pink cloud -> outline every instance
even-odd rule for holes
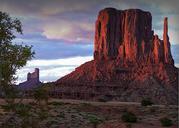
[[[72,21],[68,21],[60,20],[53,23],[44,25],[43,30],[43,34],[46,38],[51,39],[63,40],[69,42],[93,42],[94,26],[94,24],[85,22]]]

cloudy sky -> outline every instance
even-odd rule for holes
[[[177,21],[179,21],[179,8],[178,10],[179,0],[155,0],[153,3],[149,0],[130,0],[27,0],[0,0],[0,11],[8,12],[11,16],[19,18],[22,22],[24,31],[22,35],[17,35],[17,39],[13,41],[17,43],[22,43],[30,45],[33,45],[33,49],[36,52],[34,60],[28,62],[26,66],[17,72],[19,78],[17,82],[25,81],[27,72],[32,72],[36,67],[40,68],[40,77],[41,81],[54,81],[75,69],[76,67],[85,62],[92,59],[93,50],[94,28],[94,24],[97,17],[98,12],[102,9],[106,7],[113,7],[121,10],[131,8],[139,8],[151,12],[153,17],[153,27],[155,34],[157,34],[162,38],[163,23],[163,19],[166,15],[169,19],[169,31],[170,41],[172,45],[172,53],[175,60],[175,64],[178,65],[179,63],[179,36],[177,36],[179,29],[179,25]]]

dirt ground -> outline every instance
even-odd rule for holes
[[[48,105],[47,103],[48,114],[47,118],[46,118],[36,125],[36,128],[161,128],[163,127],[160,122],[161,117],[166,117],[172,120],[173,124],[171,128],[178,128],[178,106],[162,105],[143,106],[139,103],[127,102],[93,102],[78,100],[68,100],[54,99],[50,99]],[[131,112],[135,114],[137,118],[137,123],[128,123],[121,121],[121,117],[126,111]],[[5,104],[4,100],[0,98],[0,125],[8,117],[10,112],[5,111],[1,106]],[[31,112],[33,116],[38,107],[36,103],[31,99],[26,99],[22,102],[32,106]],[[14,126],[21,127],[17,123],[20,119],[19,115],[14,115],[14,120],[17,120],[11,123],[15,123],[13,128],[17,128]]]

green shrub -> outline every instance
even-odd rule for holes
[[[13,111],[20,116],[28,116],[30,109],[31,111],[31,106],[29,105],[24,104],[20,103],[14,103],[16,104],[11,104],[1,105],[2,108],[6,111]]]
[[[39,103],[40,106],[41,102],[42,101],[46,101],[44,102],[48,103],[48,90],[44,87],[39,87],[35,89],[33,93],[33,96],[37,103]]]
[[[150,108],[149,110],[151,113],[155,113],[156,111],[156,109],[154,108]]]
[[[103,120],[98,117],[94,115],[88,115],[88,119],[91,124],[93,124],[93,127],[96,128],[98,124],[100,124],[102,121]]]
[[[9,111],[15,108],[14,107],[12,104],[4,104],[6,105],[1,105],[1,108],[5,111]]]
[[[48,111],[42,109],[42,111],[41,109],[38,113],[37,111],[38,116],[41,121],[47,119],[49,115]]]
[[[59,113],[58,117],[63,118],[65,118],[65,113],[64,112],[60,112],[60,115]]]
[[[172,126],[173,125],[172,120],[166,117],[162,118],[160,120],[162,126],[167,127]]]
[[[34,98],[37,99],[41,100],[42,99],[46,99],[47,97],[47,91],[42,87],[38,87],[40,88],[36,88],[34,91]]]
[[[126,128],[132,128],[132,124],[128,123],[126,124]]]
[[[143,99],[141,102],[141,105],[144,106],[149,106],[153,105],[153,103],[149,98],[145,98],[147,99]]]
[[[30,116],[30,114],[31,106],[29,105],[24,104],[20,103],[22,104],[15,104],[14,107],[15,111],[18,115],[22,117],[26,117]]]
[[[107,100],[103,98],[99,98],[98,101],[101,102],[107,102]]]
[[[54,101],[47,104],[50,105],[57,106],[64,105],[64,103],[60,102],[59,102]]]
[[[130,112],[125,112],[122,116],[122,118],[121,116],[122,121],[126,122],[133,123],[137,122],[137,118],[136,115]]]
[[[107,102],[112,100],[112,96],[110,95],[105,95],[98,98],[99,103],[100,102]]]
[[[89,103],[81,103],[80,105],[83,107],[93,106]]]

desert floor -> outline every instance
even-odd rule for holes
[[[23,103],[31,106],[30,112],[32,117],[27,120],[33,122],[34,125],[28,127],[37,128],[162,128],[160,121],[160,118],[165,117],[172,119],[173,124],[170,128],[178,128],[178,106],[173,105],[161,105],[143,106],[139,103],[127,102],[93,102],[78,100],[53,99],[49,99],[48,104],[44,106],[47,111],[43,115],[47,114],[46,118],[41,120],[37,121],[38,119],[35,113],[38,108],[39,110],[38,104],[33,101],[35,100],[29,99],[24,99]],[[8,124],[13,124],[9,126],[6,126],[14,128],[19,127],[23,127],[19,125],[22,120],[20,116],[16,114],[12,116],[11,112],[3,110],[3,105],[5,105],[4,99],[0,99],[0,127],[8,118]],[[121,117],[126,111],[134,113],[137,117],[137,123],[128,123],[121,121]],[[10,114],[13,118],[9,120]]]

